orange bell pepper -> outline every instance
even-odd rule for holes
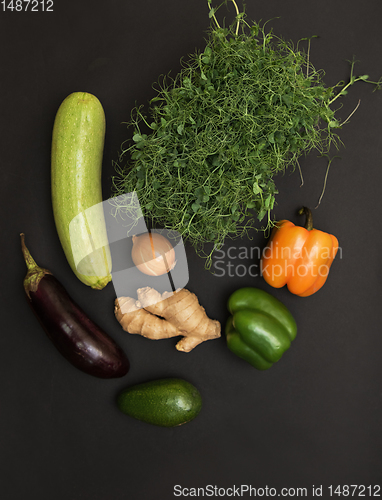
[[[266,282],[277,289],[286,285],[291,293],[304,297],[312,295],[320,289],[326,281],[330,267],[338,251],[338,239],[332,235],[313,228],[312,212],[305,206],[297,213],[306,215],[306,222],[305,227],[295,226],[292,222],[285,220],[279,221],[274,228],[267,246],[264,250],[261,260],[261,272]]]

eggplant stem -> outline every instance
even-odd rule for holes
[[[28,270],[29,271],[33,270],[39,267],[34,260],[25,244],[25,237],[24,232],[20,234],[21,239],[21,243],[22,251]]]
[[[28,297],[30,298],[30,292],[36,292],[38,288],[40,282],[43,277],[48,274],[52,274],[49,270],[39,267],[31,255],[28,249],[25,244],[25,239],[24,232],[20,234],[21,239],[21,243],[22,251],[28,271],[25,277],[24,282],[24,288]]]

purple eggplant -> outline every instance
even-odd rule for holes
[[[76,303],[72,300],[63,286],[48,270],[40,268],[35,262],[25,245],[23,233],[21,235],[22,250],[28,271],[24,281],[24,286],[29,303],[49,338],[61,354],[77,368],[91,375],[102,378],[112,378],[125,376],[129,369],[129,362],[124,352],[99,326],[94,323]]]

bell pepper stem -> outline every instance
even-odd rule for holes
[[[305,229],[307,229],[309,231],[313,229],[313,219],[312,214],[310,209],[306,207],[302,207],[298,212],[299,215],[304,215],[306,216]]]

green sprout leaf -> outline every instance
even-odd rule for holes
[[[375,84],[375,90],[382,86],[382,78],[376,82],[371,82],[368,75],[354,76],[355,60],[350,61],[350,73],[349,80],[327,88],[323,81],[324,71],[314,69],[309,52],[311,37],[304,39],[308,46],[307,52],[278,37],[259,23],[249,22],[233,1],[236,13],[234,22],[229,26],[220,26],[217,19],[218,8],[212,7],[212,0],[208,0],[210,26],[204,51],[194,53],[183,59],[180,71],[174,77],[166,76],[155,85],[156,93],[145,116],[140,106],[134,107],[129,124],[130,140],[126,141],[116,176],[113,180],[115,195],[121,195],[136,190],[141,206],[145,208],[145,216],[153,225],[176,231],[202,255],[204,243],[212,243],[212,248],[218,248],[228,238],[248,236],[255,230],[267,230],[272,224],[271,214],[277,193],[277,174],[296,167],[301,156],[306,156],[313,150],[322,155],[340,143],[337,133],[344,123],[337,119],[337,106],[332,106],[335,101],[345,96],[351,86],[360,81]],[[121,202],[119,210],[129,212],[129,205]],[[149,128],[147,135],[140,132]]]

